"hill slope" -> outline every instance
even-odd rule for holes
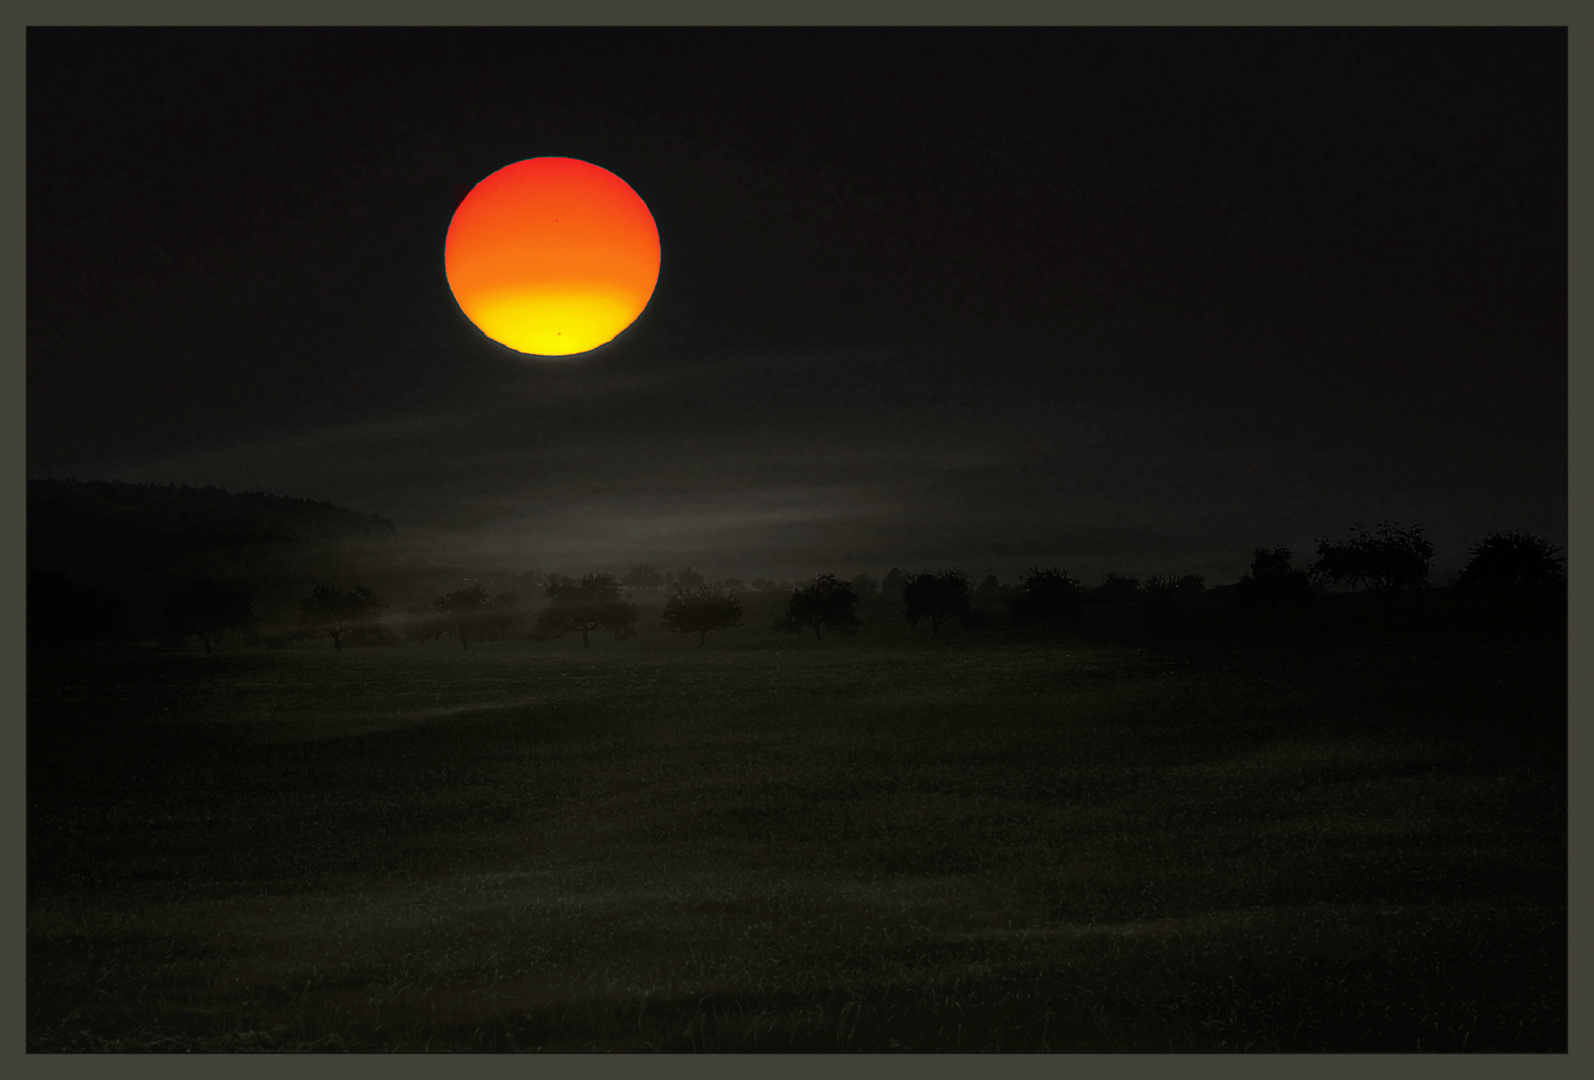
[[[392,539],[397,530],[386,518],[347,510],[329,503],[255,492],[232,493],[223,489],[38,478],[27,482],[28,571],[58,575],[75,582],[112,591],[124,598],[136,630],[145,637],[154,631],[161,598],[183,581],[201,574],[233,578],[249,583],[263,599],[310,573],[344,548]]]

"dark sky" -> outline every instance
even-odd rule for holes
[[[318,498],[393,518],[404,534],[510,567],[619,570],[641,558],[721,573],[791,575],[953,564],[1010,578],[1034,561],[1082,574],[1192,572],[1232,581],[1257,545],[1311,546],[1384,518],[1427,528],[1448,568],[1491,528],[1566,538],[1567,58],[1564,29],[1344,30],[528,30],[30,30],[28,34],[28,445],[30,474],[215,485]],[[455,204],[476,181],[511,161],[549,154],[587,159],[622,176],[653,210],[663,249],[660,285],[641,320],[612,344],[577,359],[531,360],[484,339],[456,308],[443,275],[443,239]]]

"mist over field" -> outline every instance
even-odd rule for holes
[[[1522,442],[1513,432],[1565,424],[1553,409],[1515,403],[1505,381],[1487,409],[1457,411],[1396,382],[1387,404],[1409,403],[1417,414],[1393,433],[1347,407],[1357,388],[1331,384],[1297,392],[1288,371],[1265,372],[1242,385],[1272,384],[1311,411],[1258,409],[1239,397],[1238,386],[1148,387],[1065,340],[1022,360],[996,358],[990,347],[966,346],[992,371],[972,385],[944,346],[729,357],[716,361],[595,359],[579,372],[535,367],[497,371],[427,407],[349,423],[60,474],[164,485],[174,482],[298,495],[388,517],[421,560],[466,558],[486,568],[621,571],[638,562],[708,567],[725,576],[798,578],[821,572],[881,574],[893,564],[958,565],[1011,579],[1030,565],[1060,563],[1094,581],[1106,573],[1200,573],[1214,581],[1238,578],[1257,543],[1281,543],[1300,551],[1354,521],[1400,520],[1421,522],[1440,548],[1439,573],[1459,569],[1471,544],[1492,529],[1519,528],[1564,544],[1565,507],[1543,504],[1545,492],[1565,490],[1565,446]],[[1367,477],[1371,485],[1339,489],[1344,476]],[[1101,382],[1099,399],[1082,399],[1079,387]],[[1504,473],[1521,478],[1503,491],[1492,487]]]

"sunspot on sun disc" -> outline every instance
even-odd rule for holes
[[[609,342],[631,325],[646,307],[657,283],[661,253],[656,224],[645,203],[625,181],[599,166],[572,158],[542,157],[518,161],[491,174],[474,186],[453,214],[445,242],[445,272],[450,289],[465,316],[488,337],[523,354],[563,356],[587,352]]]

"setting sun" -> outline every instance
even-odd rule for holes
[[[645,203],[627,183],[603,168],[571,158],[543,157],[516,162],[490,174],[473,188],[454,213],[445,242],[445,270],[450,289],[465,315],[488,337],[523,354],[562,356],[587,352],[612,340],[633,323],[650,301],[660,270],[660,244],[656,225]]]

